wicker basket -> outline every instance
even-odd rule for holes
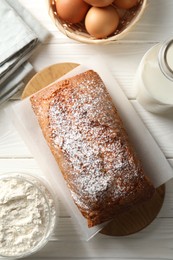
[[[141,17],[146,7],[147,1],[148,0],[140,0],[138,5],[135,7],[127,11],[126,12],[122,19],[120,19],[120,22],[118,27],[114,34],[104,39],[97,39],[89,35],[86,31],[84,24],[84,22],[76,24],[70,24],[62,20],[58,15],[56,11],[55,2],[57,0],[47,0],[49,10],[49,14],[51,17],[53,21],[59,30],[68,37],[77,41],[85,43],[98,44],[105,44],[112,43],[125,37],[131,29],[138,21]]]

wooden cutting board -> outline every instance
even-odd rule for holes
[[[164,200],[165,192],[165,186],[163,185],[157,189],[155,194],[151,200],[146,202],[139,206],[137,206],[130,210],[129,212],[122,214],[111,221],[100,233],[111,236],[124,236],[132,234],[137,232],[148,226],[156,217],[160,210],[162,206]],[[71,70],[78,66],[78,64],[72,63],[61,63],[59,64],[55,64],[48,67],[42,70],[35,75],[28,83],[25,88],[23,92],[22,97],[23,98],[27,97],[41,89],[45,87]]]
[[[80,64],[70,63],[61,63],[57,64],[54,64],[48,67],[47,67],[39,72],[29,81],[24,90],[22,94],[22,99],[32,94],[45,87],[57,79],[61,77],[65,74],[73,69],[79,65]]]

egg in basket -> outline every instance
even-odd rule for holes
[[[110,43],[123,38],[140,18],[144,11],[146,6],[147,0],[47,0],[49,5],[49,13],[59,30],[70,38],[81,42],[88,43],[103,44]]]

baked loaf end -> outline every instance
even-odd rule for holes
[[[88,226],[91,227],[109,220],[123,211],[127,210],[136,204],[141,203],[151,198],[155,190],[149,179],[145,175],[142,166],[128,140],[128,137],[121,120],[115,108],[103,82],[97,73],[91,70],[85,72],[68,79],[55,83],[33,95],[30,99],[33,109],[37,117],[45,138],[60,168],[75,203],[88,222]]]

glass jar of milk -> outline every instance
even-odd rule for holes
[[[135,77],[135,85],[138,91],[137,99],[142,106],[147,110],[151,112],[160,113],[165,111],[173,106],[173,39],[170,39],[165,42],[161,44],[158,44],[151,48],[144,56],[141,61]]]

